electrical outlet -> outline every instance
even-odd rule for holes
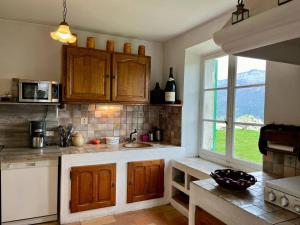
[[[87,125],[88,123],[88,118],[86,117],[82,117],[81,120],[81,125]]]
[[[46,131],[46,136],[49,137],[53,137],[54,135],[54,131]]]

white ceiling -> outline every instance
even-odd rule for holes
[[[190,29],[196,26],[206,22],[226,12],[235,6],[237,0],[67,0],[68,11],[67,22],[74,28],[97,32],[105,33],[155,41],[165,41]],[[0,0],[0,18],[24,21],[50,25],[57,25],[62,19],[62,0]]]

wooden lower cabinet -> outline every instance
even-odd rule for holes
[[[89,166],[71,167],[71,192],[70,209],[71,213],[106,207],[113,206],[115,205],[116,189],[116,164],[107,164],[103,165],[95,165]]]
[[[222,222],[218,219],[208,213],[202,209],[198,207],[196,207],[195,218],[195,225],[224,225],[226,224]]]
[[[163,197],[164,193],[164,160],[153,160],[149,161],[145,161],[133,162],[128,163],[127,198],[127,202],[129,203],[147,200],[159,198]]]

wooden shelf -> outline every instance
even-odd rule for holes
[[[59,103],[44,103],[40,102],[40,103],[22,102],[0,102],[0,105],[29,105],[44,106],[58,106],[61,104]]]
[[[182,104],[150,104],[150,106],[156,106],[171,107],[181,107],[184,105]]]
[[[172,187],[173,187],[179,190],[187,195],[189,195],[189,190],[186,190],[183,183],[183,185],[181,184],[176,183],[178,182],[172,181]]]
[[[189,216],[189,210],[182,205],[180,204],[172,198],[171,198],[170,202],[173,207],[177,210],[183,215],[188,218]]]
[[[181,205],[188,210],[189,208],[189,197],[183,193],[182,194],[178,194],[172,197],[173,200],[177,202],[177,203]]]

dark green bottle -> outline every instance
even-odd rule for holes
[[[173,75],[173,69],[171,66],[170,71],[169,78],[166,84],[165,93],[165,103],[170,104],[175,104],[176,98],[176,85]]]

